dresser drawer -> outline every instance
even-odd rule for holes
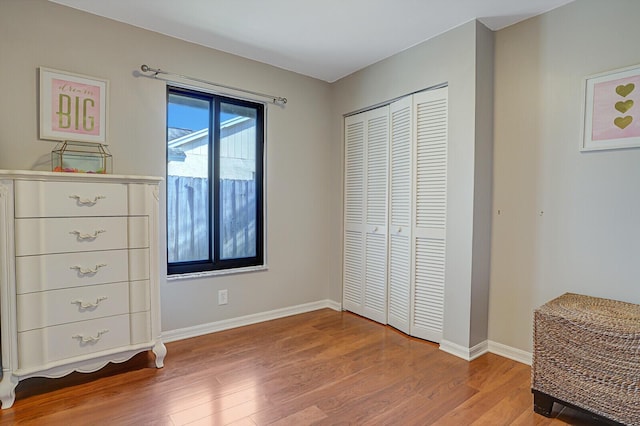
[[[44,219],[26,218],[15,220],[16,256],[72,252],[106,250],[128,248],[127,217],[116,217],[92,218],[82,217],[80,218],[48,218]]]
[[[129,258],[134,262],[144,261],[147,253],[140,253],[141,250],[134,250],[131,255],[127,249],[74,253],[69,253],[16,257],[16,286],[17,294],[29,293],[66,288],[125,281],[129,280],[128,266]]]
[[[66,359],[130,345],[130,315],[120,315],[118,316],[110,317],[32,330],[18,333],[18,369],[41,368],[49,363]]]
[[[24,294],[17,296],[17,327],[19,332],[45,327],[115,315],[125,314],[129,312],[129,282],[124,282],[116,283]]]
[[[28,181],[15,180],[15,217],[19,218],[30,217],[58,217],[81,216],[114,216],[127,214],[127,186],[116,183],[61,182]]]

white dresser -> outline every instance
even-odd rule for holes
[[[73,371],[88,372],[100,369],[109,362],[124,362],[139,352],[151,350],[155,353],[157,368],[162,367],[166,351],[160,335],[158,268],[158,184],[161,178],[129,176],[81,174],[0,170],[0,333],[3,377],[0,383],[0,399],[3,409],[13,406],[17,382],[30,377],[60,377]]]

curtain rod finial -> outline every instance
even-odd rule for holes
[[[144,72],[148,72],[149,70],[149,69],[148,65],[144,64],[142,66],[141,64],[140,70]]]

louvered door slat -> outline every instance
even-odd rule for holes
[[[416,119],[417,123],[416,140],[416,227],[427,227],[444,228],[446,217],[446,153],[447,147],[446,102],[440,99],[416,103]]]
[[[413,140],[412,97],[407,97],[391,104],[390,109],[390,213],[389,242],[389,283],[388,324],[406,333],[410,333],[411,307],[411,238],[412,180],[412,146]]]
[[[414,300],[414,314],[412,335],[437,342],[441,340],[444,314],[444,241],[427,238],[416,238],[415,249],[415,277]]]
[[[389,257],[390,255],[389,269],[389,293],[388,316],[388,323],[392,326],[406,333],[410,332],[411,292],[411,276],[410,272],[411,264],[411,245],[409,235],[392,235],[390,237]]]
[[[367,234],[366,239],[365,283],[364,300],[364,308],[363,315],[375,321],[386,323],[387,313],[387,258],[386,235],[382,234]]]
[[[363,217],[364,193],[364,135],[364,122],[362,119],[358,120],[350,117],[345,121],[345,152],[346,156],[345,163],[345,220],[349,223],[362,223]]]
[[[398,101],[399,105],[392,104],[390,141],[391,147],[391,203],[390,207],[391,213],[391,222],[392,226],[409,226],[411,215],[411,145],[412,141],[411,120],[411,104],[410,99]]]
[[[415,169],[415,210],[413,236],[414,264],[413,277],[413,297],[411,335],[438,342],[442,339],[444,315],[445,264],[445,247],[446,219],[448,124],[447,87],[414,95],[414,111],[416,124]]]
[[[387,179],[388,149],[389,138],[388,131],[388,108],[382,108],[381,111],[372,111],[372,117],[367,120],[367,188],[366,194],[367,198],[367,224],[381,226],[386,226],[387,216]]]
[[[344,238],[344,267],[343,290],[343,303],[351,309],[358,309],[362,304],[362,297],[363,293],[362,284],[363,264],[362,260],[363,254],[363,234],[360,232],[346,231]]]

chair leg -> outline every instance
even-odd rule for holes
[[[531,390],[534,396],[534,412],[542,415],[546,417],[550,417],[554,401],[554,398],[544,393],[535,390]]]

